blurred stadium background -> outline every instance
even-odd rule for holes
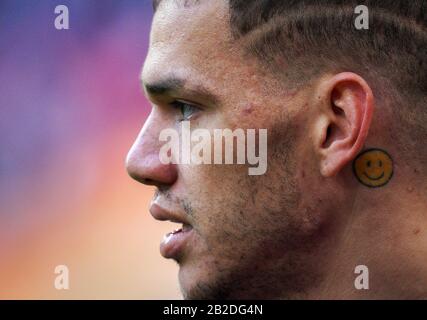
[[[149,105],[143,97],[138,78],[146,54],[152,14],[151,0],[0,0],[0,295],[0,299],[168,299],[181,298],[177,281],[177,266],[171,261],[164,260],[159,253],[158,247],[163,234],[170,230],[172,226],[154,221],[147,210],[154,189],[134,183],[127,175],[124,164],[126,154],[149,112]],[[54,267],[64,264],[70,269],[70,290],[57,291],[54,287]],[[61,4],[67,5],[70,13],[70,30],[57,31],[54,27],[55,7]]]

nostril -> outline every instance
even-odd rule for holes
[[[156,185],[155,181],[151,179],[147,178],[143,178],[141,180],[140,178],[140,182],[143,184],[148,185]]]

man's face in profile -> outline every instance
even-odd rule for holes
[[[343,17],[352,18],[353,10],[347,10],[347,16],[337,16],[327,33],[312,31],[320,39],[315,50],[310,47],[315,39],[311,34],[306,35],[306,42],[300,41],[291,32],[302,31],[293,25],[293,15],[301,11],[299,7],[289,13],[287,29],[282,28],[280,18],[235,38],[231,25],[230,9],[227,1],[175,1],[163,0],[158,7],[153,21],[149,52],[142,73],[142,80],[146,94],[152,105],[152,110],[127,158],[128,173],[136,180],[157,187],[150,211],[154,218],[183,224],[181,228],[167,235],[161,245],[162,256],[178,261],[181,290],[185,298],[196,299],[216,298],[254,299],[352,296],[354,269],[363,257],[381,280],[379,274],[402,259],[401,252],[420,250],[411,237],[413,225],[421,222],[404,219],[390,219],[387,213],[408,204],[422,202],[407,195],[402,202],[394,196],[405,190],[407,183],[422,183],[423,179],[394,170],[413,158],[399,152],[396,136],[403,137],[395,128],[394,105],[390,94],[380,94],[390,89],[389,79],[405,80],[400,74],[374,79],[368,66],[357,64],[357,57],[366,53],[365,61],[375,64],[386,58],[395,59],[393,55],[354,50],[353,46],[379,41],[378,45],[385,45],[382,37],[365,40],[351,28],[340,33],[343,40],[350,34],[357,40],[349,41],[351,47],[334,43],[335,28],[341,27]],[[164,129],[181,130],[183,121],[191,122],[191,130],[204,129],[211,133],[216,129],[266,129],[268,133],[267,154],[268,169],[263,175],[248,175],[248,164],[202,164],[162,163],[159,156],[163,144],[159,138]],[[349,64],[349,55],[355,52],[351,67],[372,80],[383,101],[375,105],[371,86],[361,75],[336,66]],[[264,52],[289,53],[287,44],[293,50],[286,61],[277,55],[263,59],[278,64],[280,70],[274,70],[259,62]],[[400,288],[384,278],[382,290],[371,291],[376,294],[400,296]],[[274,27],[280,27],[286,40],[295,39],[276,47],[270,36],[280,34]],[[310,27],[313,12],[320,4],[315,2],[314,9],[308,11],[305,23]],[[309,80],[289,85],[290,79],[304,79],[298,74],[306,74]],[[390,244],[390,239],[399,239],[398,250]],[[330,8],[326,6],[322,13],[332,19]],[[367,146],[373,146],[371,153],[359,154]],[[373,118],[374,107],[379,109],[381,117]],[[236,0],[236,11],[246,3]],[[249,46],[259,55],[248,54]],[[315,54],[301,58],[301,52]],[[394,70],[378,68],[380,73]],[[353,171],[352,161],[357,158],[357,162]],[[284,5],[279,1],[271,1],[277,5]],[[368,174],[369,181],[360,178]]]
[[[166,257],[175,259],[180,265],[179,277],[183,295],[190,298],[219,297],[238,295],[254,297],[255,292],[264,292],[258,287],[267,286],[272,295],[276,294],[272,275],[279,269],[281,277],[285,267],[288,278],[297,270],[289,263],[299,263],[295,256],[299,250],[291,244],[310,232],[304,229],[304,214],[295,215],[299,201],[299,195],[294,164],[297,158],[298,129],[297,117],[301,118],[304,111],[299,104],[299,110],[295,110],[290,98],[273,94],[275,90],[273,80],[263,73],[254,59],[248,60],[239,44],[231,40],[227,4],[221,1],[207,1],[199,5],[188,8],[179,7],[168,1],[158,9],[154,19],[149,53],[144,66],[143,81],[147,87],[163,84],[181,82],[182,87],[172,91],[160,90],[148,94],[153,106],[151,113],[129,156],[130,173],[138,179],[147,179],[158,188],[151,211],[155,217],[184,223],[191,226],[191,231],[187,231],[187,225],[181,233],[186,233],[184,242],[180,239],[170,246],[162,244],[162,254]],[[218,128],[268,129],[268,171],[263,176],[249,176],[246,165],[164,165],[157,161],[160,148],[159,137],[161,130],[168,128],[179,128],[179,122],[184,115],[191,123],[192,129],[203,128],[211,130]],[[181,108],[170,106],[176,101],[191,101],[191,105]],[[233,292],[237,283],[245,292]],[[283,101],[289,101],[289,105],[282,105]]]

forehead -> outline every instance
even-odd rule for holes
[[[185,6],[172,0],[164,0],[160,4],[154,17],[151,32],[149,52],[144,65],[143,74],[143,79],[148,82],[154,81],[168,73],[183,74],[197,71],[201,75],[211,73],[213,69],[220,73],[220,66],[216,62],[225,60],[230,62],[232,58],[233,44],[230,32],[227,1],[201,1],[189,6]]]
[[[161,83],[166,79],[176,78],[184,79],[187,88],[197,91],[201,84],[206,92],[212,93],[223,106],[230,105],[237,110],[239,106],[249,101],[254,105],[266,104],[271,97],[279,98],[277,94],[284,94],[281,82],[274,78],[269,71],[262,68],[255,57],[247,53],[243,44],[238,40],[234,39],[231,31],[228,1],[224,0],[205,0],[189,6],[182,6],[174,0],[163,0],[159,6],[154,18],[151,32],[149,52],[144,64],[142,79],[145,85],[152,83]]]

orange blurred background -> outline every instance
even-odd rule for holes
[[[177,277],[178,269],[174,262],[162,258],[159,253],[159,243],[164,234],[174,228],[172,224],[156,222],[149,214],[148,207],[154,189],[139,184],[128,177],[123,161],[150,110],[141,92],[138,78],[147,50],[149,32],[152,16],[151,1],[115,0],[62,1],[70,10],[70,30],[57,31],[54,27],[54,7],[59,4],[52,0],[35,2],[25,0],[13,1],[3,0],[0,5],[0,113],[0,141],[2,149],[0,156],[0,299],[180,299]],[[57,290],[54,286],[56,265],[66,265],[69,269],[69,290]]]

